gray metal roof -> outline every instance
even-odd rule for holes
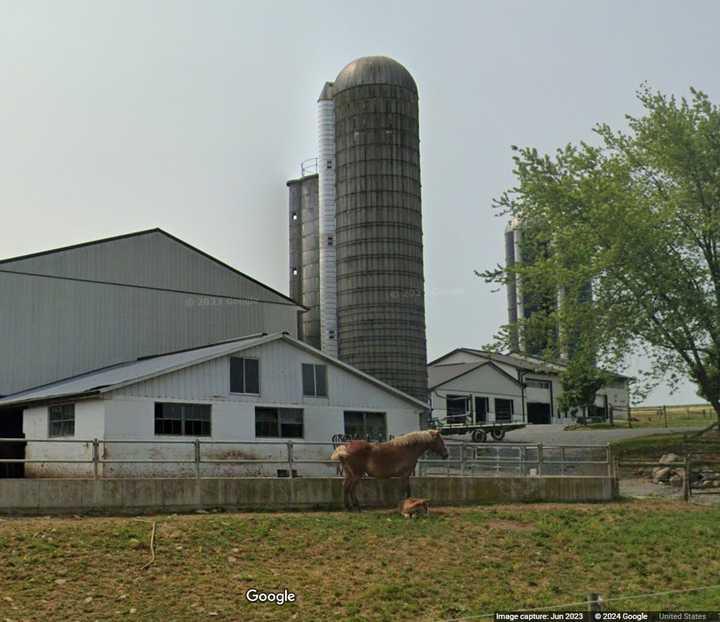
[[[417,86],[410,72],[402,65],[389,57],[381,56],[369,56],[357,59],[348,64],[341,70],[332,86],[333,97],[338,93],[349,88],[371,84],[387,84],[400,86],[412,91],[417,94]]]
[[[104,368],[85,374],[13,394],[0,399],[0,408],[24,404],[39,403],[57,399],[100,394],[143,381],[270,342],[281,339],[324,359],[352,373],[421,408],[428,408],[426,404],[337,359],[333,358],[285,333],[253,335],[199,348],[144,358]]]

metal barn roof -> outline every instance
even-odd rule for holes
[[[294,346],[305,350],[407,401],[420,408],[428,408],[426,404],[337,359],[333,358],[285,333],[252,335],[198,348],[143,358],[100,369],[92,372],[10,395],[0,399],[0,408],[44,402],[65,398],[90,396],[109,392],[116,389],[170,373],[214,359],[233,354],[277,340],[282,340]]]

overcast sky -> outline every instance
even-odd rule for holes
[[[357,56],[389,55],[408,67],[419,85],[429,358],[434,358],[457,346],[481,347],[506,319],[506,297],[474,277],[473,270],[502,262],[504,221],[493,215],[490,201],[513,183],[510,144],[531,145],[547,151],[570,141],[592,138],[591,127],[599,121],[622,126],[625,113],[639,112],[633,93],[643,81],[660,90],[684,95],[692,85],[720,100],[718,25],[720,4],[713,2],[442,1],[270,2],[156,0],[76,1],[0,0],[0,258],[158,226],[282,291],[288,291],[287,180],[298,175],[301,160],[316,156],[316,100],[322,86]],[[659,390],[649,402],[698,402],[691,386],[672,397]]]

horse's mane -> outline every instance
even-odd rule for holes
[[[433,436],[430,430],[423,431],[415,431],[397,437],[388,442],[390,444],[400,446],[410,446],[422,443],[429,443],[433,441]]]

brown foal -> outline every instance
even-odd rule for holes
[[[428,449],[444,458],[448,458],[448,452],[440,433],[435,430],[411,432],[384,443],[370,443],[362,440],[352,441],[337,448],[330,457],[343,465],[344,477],[343,487],[344,493],[344,503],[347,510],[352,511],[353,507],[359,511],[360,505],[355,492],[356,485],[365,474],[380,479],[399,477],[402,481],[403,488],[406,497],[410,497],[410,486],[409,479],[420,456]]]

